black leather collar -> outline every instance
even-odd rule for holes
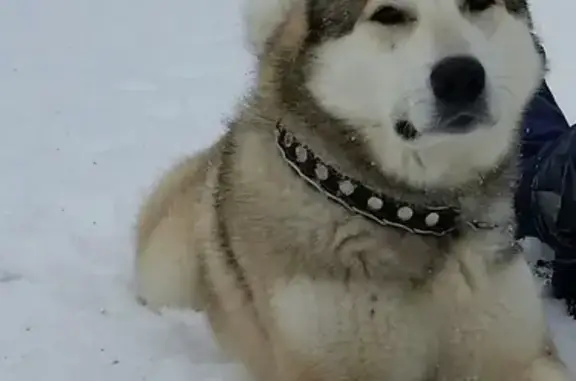
[[[381,225],[400,229],[415,234],[441,237],[456,231],[459,212],[456,208],[445,206],[420,206],[394,199],[382,193],[372,189],[358,181],[339,172],[333,167],[323,161],[306,146],[300,142],[278,122],[277,127],[277,145],[283,157],[295,172],[315,188],[332,200],[349,209]]]

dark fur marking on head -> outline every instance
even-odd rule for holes
[[[342,1],[344,0],[308,0],[307,5],[307,15],[309,31],[306,41],[306,45],[315,45],[327,39],[342,37],[352,31],[368,0]]]
[[[506,9],[511,13],[520,15],[525,16],[527,16],[529,11],[528,8],[529,8],[526,0],[506,0],[504,1]]]

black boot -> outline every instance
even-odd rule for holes
[[[576,319],[576,260],[564,260],[558,257],[553,264],[553,270],[551,283],[553,296],[556,298],[564,301],[569,315]],[[576,253],[572,253],[573,258],[576,254]]]

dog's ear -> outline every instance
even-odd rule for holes
[[[309,0],[292,0],[291,6],[280,24],[273,32],[271,36],[266,42],[264,52],[264,56],[281,56],[284,60],[291,56],[294,58],[302,48],[309,32],[308,15],[307,17]]]
[[[283,21],[273,32],[264,45],[263,51],[259,58],[259,81],[261,86],[276,85],[280,83],[282,77],[288,74],[296,60],[303,51],[305,42],[308,34],[307,0],[293,0],[291,9],[289,9]]]
[[[268,41],[272,38],[276,30],[285,20],[292,9],[300,3],[307,0],[243,0],[243,18],[245,41],[250,52],[257,56],[263,55]]]

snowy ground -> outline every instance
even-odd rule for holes
[[[220,357],[199,316],[156,316],[136,304],[130,290],[131,238],[134,214],[147,185],[176,158],[209,142],[222,130],[222,119],[229,115],[235,99],[243,91],[252,62],[241,42],[237,0],[51,0],[6,0],[0,2],[0,125],[4,136],[0,141],[0,212],[0,381],[58,380],[123,380],[201,381],[230,379],[235,368]],[[570,119],[576,121],[576,78],[572,59],[575,3],[567,0],[534,0],[538,25],[553,63],[550,83]],[[551,306],[549,312],[564,355],[573,365],[576,361],[576,325]]]

